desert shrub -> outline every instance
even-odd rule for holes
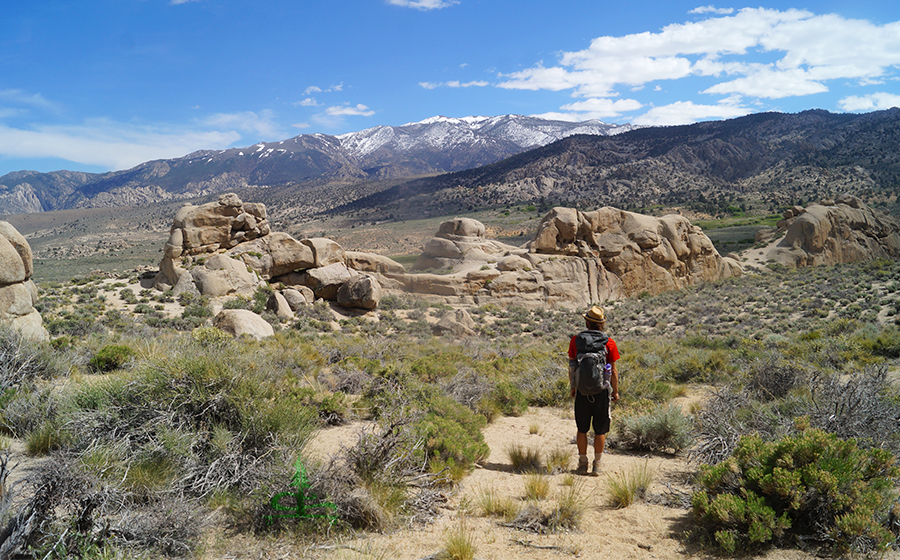
[[[790,380],[790,375],[776,372],[773,376],[788,380],[788,384],[795,387],[782,398],[773,398],[772,392],[727,385],[715,389],[704,407],[697,416],[696,444],[690,451],[692,458],[701,462],[715,464],[730,455],[742,435],[755,432],[768,440],[776,440],[796,432],[794,419],[802,416],[807,418],[810,426],[834,434],[843,439],[854,438],[862,448],[881,447],[900,454],[900,439],[896,432],[896,418],[900,416],[900,390],[890,382],[886,366],[871,366],[849,375],[845,375],[809,368],[786,366],[784,371],[796,373],[796,380]],[[759,400],[756,395],[764,395],[765,400]]]
[[[486,408],[490,408],[493,404],[500,413],[506,416],[519,416],[527,410],[528,406],[528,400],[522,391],[508,381],[502,381],[495,385],[486,400],[490,403]]]
[[[627,416],[615,424],[614,440],[617,445],[625,449],[637,451],[666,451],[677,453],[687,448],[692,442],[691,432],[692,428],[690,419],[685,416],[678,405],[669,404],[654,407],[648,411]]]
[[[350,527],[381,530],[396,526],[402,521],[434,517],[437,504],[431,478],[425,472],[423,441],[415,429],[413,416],[399,413],[385,418],[372,430],[361,431],[355,444],[349,447],[343,446],[325,465],[311,470],[309,491],[318,499],[334,505],[334,515]]]
[[[557,446],[545,452],[544,463],[546,470],[549,474],[558,474],[568,471],[571,459],[571,452],[564,447]]]
[[[444,537],[444,547],[442,551],[436,555],[436,560],[474,560],[476,550],[474,534],[468,529],[463,521],[461,521],[447,532]]]
[[[46,379],[63,374],[65,370],[56,356],[49,347],[28,340],[13,328],[0,323],[0,391],[29,385],[38,379]]]
[[[541,455],[538,449],[524,446],[518,443],[513,443],[507,448],[506,453],[512,467],[513,471],[520,473],[535,473],[541,471],[543,468]]]
[[[524,486],[525,500],[543,500],[549,495],[550,489],[550,480],[544,473],[533,472],[526,475]]]
[[[483,438],[482,429],[486,423],[484,418],[443,395],[434,395],[427,401],[428,410],[417,424],[417,429],[424,442],[424,449],[430,460],[439,459],[446,461],[452,459],[455,463],[470,468],[473,464],[486,458],[489,453],[489,449]]]
[[[479,486],[476,490],[475,500],[483,515],[493,517],[500,517],[507,521],[511,521],[515,516],[518,510],[515,502],[507,496],[503,496],[492,486]]]
[[[89,366],[95,371],[100,372],[108,372],[113,370],[122,368],[130,360],[135,356],[135,351],[130,347],[126,345],[116,344],[110,344],[102,347],[89,362]]]
[[[607,488],[609,492],[611,504],[615,507],[620,508],[628,507],[645,496],[653,479],[653,473],[649,470],[648,462],[645,461],[625,472],[612,474],[607,480]]]
[[[745,436],[740,439],[732,457],[714,466],[702,465],[699,480],[701,489],[692,495],[692,510],[706,539],[727,553],[746,552],[771,544],[787,543],[792,536],[816,540],[833,548],[835,552],[884,550],[894,542],[894,537],[886,525],[890,510],[896,499],[894,485],[900,473],[893,455],[884,449],[861,450],[853,440],[842,440],[821,430],[809,429],[774,442],[767,442],[757,436]]]
[[[223,345],[232,340],[232,336],[218,328],[209,326],[210,327],[200,327],[191,331],[191,339],[202,346],[216,346]]]

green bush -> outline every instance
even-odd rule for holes
[[[456,464],[470,468],[476,462],[485,459],[490,451],[484,440],[481,430],[486,424],[484,417],[476,414],[464,406],[443,395],[435,395],[428,400],[428,411],[417,424],[417,428],[425,442],[424,449],[430,460],[439,459],[445,462],[452,459]]]
[[[894,455],[882,449],[860,450],[853,440],[843,440],[821,430],[809,429],[772,443],[754,435],[741,437],[732,457],[714,466],[702,465],[699,479],[701,489],[692,495],[693,513],[706,537],[720,549],[731,554],[757,549],[765,545],[787,543],[790,536],[812,538],[833,547],[835,553],[883,551],[896,542],[887,525],[891,508],[896,502],[895,483],[900,473]]]
[[[496,404],[498,411],[506,416],[519,416],[527,410],[528,406],[528,400],[521,390],[508,381],[504,381],[497,384],[493,389],[487,398],[491,403]]]
[[[89,364],[92,369],[99,372],[108,372],[123,367],[129,360],[135,356],[135,351],[127,345],[106,345],[100,349],[94,357],[90,360]]]

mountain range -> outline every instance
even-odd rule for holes
[[[816,202],[845,193],[855,194],[868,204],[900,215],[900,108],[863,114],[835,114],[821,110],[809,110],[797,114],[763,113],[732,119],[681,126],[640,128],[616,136],[576,135],[478,168],[408,181],[358,198],[335,211],[352,212],[374,207],[400,218],[419,214],[424,206],[434,215],[445,215],[473,209],[531,203],[543,207],[558,205],[585,208],[609,205],[629,209],[681,206],[712,214],[739,209],[779,212],[786,206]]]
[[[192,198],[220,192],[265,187],[288,187],[299,189],[346,185],[450,172],[481,166],[576,134],[607,135],[630,131],[634,126],[605,124],[599,121],[569,122],[514,115],[494,117],[433,118],[400,126],[381,126],[337,136],[319,134],[303,135],[276,142],[265,142],[244,148],[198,151],[179,158],[146,162],[128,170],[97,174],[62,171],[43,173],[24,171],[10,173],[0,178],[0,214],[31,213],[61,209],[152,204],[158,202]]]
[[[794,114],[769,112],[732,119],[668,127],[615,126],[596,121],[573,123],[512,115],[455,119],[440,117],[396,127],[382,126],[338,136],[304,135],[282,141],[220,151],[199,151],[177,159],[147,162],[129,170],[98,174],[63,171],[51,173],[19,172],[0,177],[0,214],[30,213],[56,209],[144,205],[205,197],[224,191],[236,191],[243,199],[264,201],[274,218],[295,224],[322,213],[342,213],[360,220],[398,219],[464,213],[475,208],[517,205],[592,207],[608,205],[634,210],[683,207],[710,214],[740,210],[780,212],[782,208],[852,193],[871,206],[900,215],[900,109],[860,114],[837,114],[817,109]]]

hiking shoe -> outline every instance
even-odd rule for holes
[[[577,475],[587,475],[588,471],[588,461],[586,457],[579,457],[579,463],[576,472]]]
[[[595,477],[600,475],[601,459],[595,459],[592,465],[591,476],[595,476]]]

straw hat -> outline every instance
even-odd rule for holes
[[[594,306],[586,312],[583,316],[586,319],[594,322],[601,323],[605,322],[605,313],[603,308],[598,306]]]

